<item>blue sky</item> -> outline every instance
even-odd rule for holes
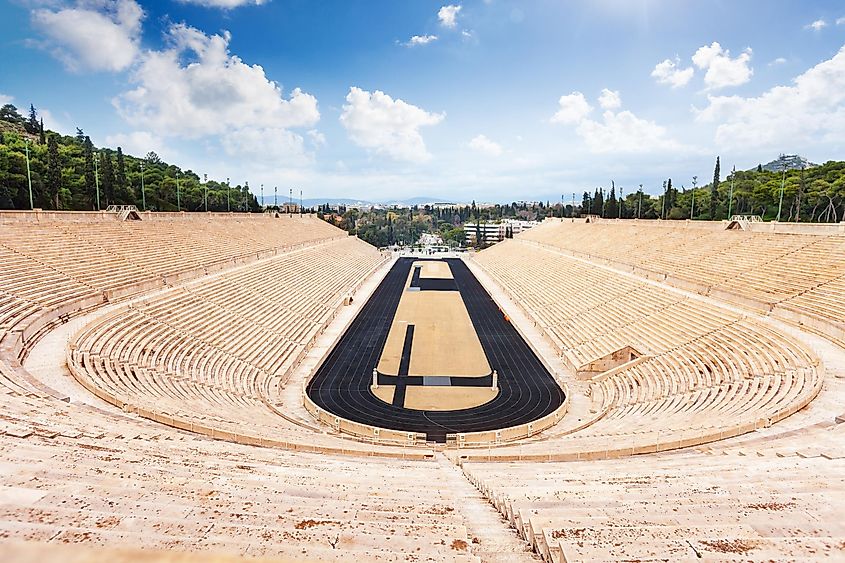
[[[615,182],[629,192],[641,184],[655,194],[667,176],[677,185],[708,182],[716,155],[721,155],[723,171],[749,168],[784,153],[799,153],[817,162],[845,158],[845,11],[842,2],[598,0],[588,2],[481,0],[461,2],[426,1],[194,0],[151,2],[135,0],[15,0],[0,5],[0,99],[25,108],[31,102],[44,113],[48,126],[70,134],[79,126],[99,145],[119,145],[134,155],[154,150],[168,160],[210,177],[258,186],[302,189],[307,197],[348,197],[377,200],[424,195],[454,201],[509,201],[515,199],[554,199]]]

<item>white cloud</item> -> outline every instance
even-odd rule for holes
[[[845,143],[845,46],[835,56],[816,65],[794,79],[792,86],[776,86],[756,97],[724,96],[708,96],[708,106],[702,110],[696,110],[697,121],[717,123],[715,139],[720,146],[733,147],[770,147],[776,149],[788,146],[805,147],[816,144]]]
[[[627,153],[650,152],[661,150],[678,150],[682,148],[678,143],[668,137],[666,129],[652,121],[639,118],[630,111],[625,110],[615,113],[611,111],[604,111],[601,121],[586,119],[581,122],[576,129],[577,134],[582,137],[590,151],[596,153],[602,153],[623,152]]]
[[[836,25],[841,25],[845,24],[845,17],[840,17],[835,21]]]
[[[820,31],[827,26],[827,22],[823,19],[818,19],[804,26],[804,29],[810,29],[816,32]]]
[[[574,90],[571,94],[559,97],[559,109],[552,117],[550,121],[553,123],[566,124],[571,124],[578,123],[588,115],[593,109],[586,100],[583,94]]]
[[[656,65],[650,75],[660,83],[669,85],[673,88],[685,86],[692,78],[694,74],[694,67],[680,68],[680,60],[677,56],[674,61],[670,59],[666,59]]]
[[[293,162],[305,162],[309,157],[302,152],[303,140],[299,134],[291,132],[292,128],[313,127],[320,119],[316,97],[295,88],[286,99],[279,84],[267,78],[261,65],[248,65],[228,50],[230,34],[209,36],[184,24],[172,25],[168,33],[169,48],[161,51],[150,51],[143,54],[130,78],[137,86],[112,100],[119,113],[131,124],[164,137],[174,136],[191,139],[219,135],[221,146],[231,155],[254,150],[268,158],[279,159],[282,149],[296,152],[287,154]],[[265,144],[277,143],[272,150],[260,146],[255,137],[265,135]]]
[[[164,135],[175,134],[189,138],[226,132],[234,128],[285,128],[313,126],[320,118],[316,98],[295,88],[285,100],[280,86],[267,78],[261,65],[249,65],[228,51],[229,34],[207,36],[199,30],[178,23],[169,30],[170,50],[145,52],[131,78],[139,86],[121,95],[113,101],[120,113],[131,123],[144,126]],[[188,52],[193,59],[183,65],[182,56]]]
[[[121,147],[124,153],[138,157],[142,157],[151,151],[156,152],[159,156],[163,156],[169,152],[162,138],[147,131],[134,131],[130,133],[122,133],[106,136],[104,145],[113,148]]]
[[[728,50],[722,48],[718,42],[714,42],[709,46],[701,46],[692,57],[693,63],[699,68],[706,71],[704,82],[709,89],[716,89],[748,83],[754,71],[748,66],[753,52],[748,48],[735,58],[731,58]]]
[[[575,131],[584,142],[589,150],[594,153],[628,153],[649,152],[657,150],[678,150],[684,148],[678,143],[668,137],[666,129],[652,121],[641,119],[628,110],[613,112],[621,106],[621,98],[618,92],[603,89],[599,98],[599,103],[605,110],[600,121],[587,118],[592,109],[581,92],[574,92],[559,99],[560,109],[552,118],[552,122],[576,126]]]
[[[179,0],[180,2],[188,4],[193,4],[211,8],[232,9],[243,6],[250,5],[263,5],[268,0]]]
[[[503,152],[503,148],[497,143],[491,140],[483,134],[480,134],[469,141],[468,146],[473,150],[492,156],[500,156]]]
[[[457,17],[462,8],[462,5],[447,5],[440,8],[437,15],[441,25],[448,28],[455,28],[457,24]]]
[[[306,132],[311,143],[315,148],[325,146],[327,142],[325,135],[321,132],[315,129],[312,129]]]
[[[400,99],[395,100],[381,91],[369,92],[353,86],[347,95],[340,121],[346,130],[351,140],[360,146],[401,161],[422,162],[431,159],[419,130],[421,127],[435,125],[444,119],[445,114],[430,113],[416,106],[407,103]]]
[[[33,26],[41,31],[47,38],[41,45],[47,49],[71,71],[120,71],[129,67],[138,55],[142,21],[144,13],[140,5],[133,0],[102,0],[95,2],[79,0],[75,6],[56,9],[37,9],[32,12]]]
[[[416,35],[411,37],[408,41],[401,44],[407,47],[411,47],[425,45],[437,40],[439,38],[435,35]]]
[[[314,155],[305,150],[305,143],[302,136],[284,128],[265,128],[261,129],[249,128],[241,128],[221,137],[221,144],[227,155],[234,157],[248,155],[252,159],[265,163],[273,163],[283,166],[305,166],[313,163]]]
[[[783,57],[778,57],[770,62],[769,64],[768,62],[768,66],[776,66],[781,65],[787,63],[787,59]]]
[[[12,104],[14,99],[13,97],[8,95],[0,94],[0,106],[8,104]]]
[[[612,91],[604,87],[601,92],[598,101],[602,109],[609,110],[618,109],[621,105],[621,98],[618,91]]]
[[[37,108],[39,117],[43,119],[45,129],[57,132],[63,134],[71,134],[75,129],[66,126],[65,123],[57,119],[49,109],[45,108]],[[2,101],[0,101],[0,105],[2,105]]]

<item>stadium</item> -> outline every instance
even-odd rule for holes
[[[410,560],[805,559],[842,556],[843,421],[845,338],[845,225],[709,222],[555,219],[477,253],[440,259],[381,251],[309,214],[184,214],[38,211],[0,212],[2,427],[2,546],[9,557],[172,560],[175,553],[296,560]]]
[[[845,561],[845,2],[833,0],[672,1],[668,0],[11,0],[0,9],[0,563],[398,562],[527,563],[721,561],[728,562]]]

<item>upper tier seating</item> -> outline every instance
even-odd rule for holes
[[[801,344],[736,311],[711,304],[648,281],[590,265],[551,250],[516,239],[504,241],[478,254],[474,259],[527,311],[573,370],[629,345],[645,355],[636,360],[592,377],[590,391],[595,421],[576,433],[482,453],[468,452],[468,458],[534,457],[540,459],[570,459],[613,456],[666,449],[718,439],[768,425],[796,411],[814,397],[823,382],[818,358]]]
[[[27,341],[45,322],[111,301],[246,262],[321,241],[344,238],[345,233],[311,216],[241,218],[237,216],[189,216],[171,221],[153,220],[130,222],[102,219],[78,222],[57,220],[37,223],[11,221],[0,223],[0,328],[0,339],[9,353],[20,355],[26,348]]]
[[[600,222],[596,223],[549,221],[519,236],[522,240],[535,242],[581,256],[606,260],[618,266],[633,267],[646,274],[653,273],[667,278],[667,282],[766,311],[776,307],[801,312],[838,326],[837,335],[845,331],[843,322],[842,289],[845,284],[845,235],[786,234],[718,229],[719,224],[703,225],[699,228],[675,223]]]

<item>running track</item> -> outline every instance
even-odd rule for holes
[[[307,394],[317,405],[345,419],[380,427],[427,434],[428,440],[444,442],[447,433],[483,431],[503,428],[531,422],[555,411],[564,401],[564,393],[518,332],[505,318],[490,296],[460,259],[446,259],[492,369],[497,370],[500,392],[495,399],[484,405],[456,411],[422,411],[393,406],[378,399],[370,390],[373,369],[377,365],[413,262],[416,258],[400,258],[391,269],[321,366],[307,387]]]

